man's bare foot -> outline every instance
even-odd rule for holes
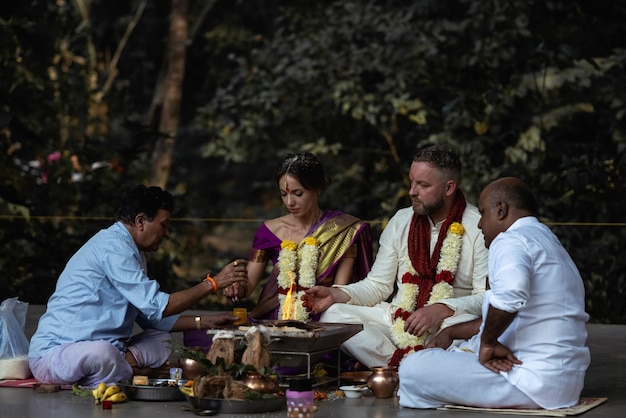
[[[132,367],[133,371],[133,375],[143,375],[149,378],[169,378],[170,374],[169,375],[170,363],[169,361],[163,365],[157,368],[151,368],[147,367],[143,368],[136,367]]]
[[[141,375],[146,376],[149,378],[170,378],[169,370],[171,366],[171,362],[167,361],[159,367],[155,368],[144,367],[142,368],[138,367],[136,360],[130,351],[126,351],[125,358],[131,367],[133,371],[133,375]]]

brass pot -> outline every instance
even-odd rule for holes
[[[273,393],[278,392],[279,388],[279,384],[273,379],[269,377],[263,375],[258,372],[254,371],[248,371],[242,380],[243,383],[250,389],[263,394],[268,393]]]
[[[182,370],[182,379],[194,379],[197,377],[205,375],[207,371],[204,366],[203,366],[197,361],[192,359],[186,358],[179,358],[179,366]]]
[[[377,398],[389,398],[393,396],[396,389],[397,389],[399,381],[396,367],[384,366],[372,368],[372,373],[367,380],[367,386]]]

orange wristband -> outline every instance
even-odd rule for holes
[[[218,291],[218,286],[215,280],[211,277],[210,273],[208,273],[203,281],[207,283],[212,285],[214,293],[218,294],[217,293]]]

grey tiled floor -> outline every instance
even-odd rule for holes
[[[71,391],[64,390],[56,393],[42,394],[23,388],[0,388],[0,418],[34,418],[57,417],[65,418],[102,417],[167,418],[193,416],[191,412],[186,412],[181,409],[187,402],[162,402],[132,401],[121,404],[114,405],[113,410],[104,410],[94,405],[91,398],[72,395]],[[626,416],[626,325],[612,325],[590,324],[588,344],[591,350],[592,362],[587,374],[583,396],[609,398],[605,403],[585,413],[583,418],[621,418]],[[385,399],[376,399],[370,395],[359,399],[340,399],[316,402],[317,408],[315,418],[330,417],[350,418],[355,417],[386,418],[391,417],[438,417],[475,418],[483,414],[464,411],[416,410],[400,407],[397,402],[397,398]],[[37,319],[43,310],[43,306],[30,306],[27,322],[26,332],[29,337],[35,329]],[[284,411],[246,415],[242,414],[233,415],[239,417],[286,417],[288,413]]]

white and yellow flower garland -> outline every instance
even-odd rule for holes
[[[461,253],[463,235],[465,230],[461,223],[453,222],[450,226],[443,242],[436,272],[436,283],[433,287],[426,306],[434,304],[440,300],[453,297],[454,291],[452,284],[457,271]],[[397,365],[404,356],[417,350],[423,348],[429,335],[429,331],[419,337],[404,331],[405,321],[411,313],[415,311],[419,290],[418,283],[406,282],[401,285],[400,292],[399,308],[396,312],[394,322],[391,329],[391,335],[393,342],[399,347],[389,364]],[[417,277],[417,273],[412,265],[409,256],[406,258],[407,271],[413,278]]]
[[[318,240],[314,237],[306,237],[300,250],[295,242],[287,240],[281,242],[281,249],[278,259],[278,265],[279,273],[277,277],[279,289],[278,296],[280,306],[278,316],[279,319],[293,319],[306,322],[309,318],[309,313],[303,305],[301,298],[306,290],[316,285],[316,273],[318,264],[319,256]],[[293,289],[289,298],[287,294],[290,289]]]

